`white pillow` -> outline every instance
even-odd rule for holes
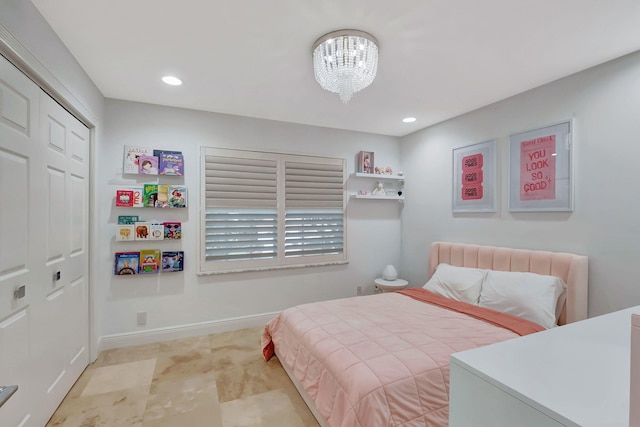
[[[561,279],[557,277],[525,272],[509,272],[489,270],[483,283],[478,305],[487,308],[517,316],[534,322],[548,329],[556,326],[558,317],[566,298],[566,285]]]
[[[439,264],[430,280],[423,286],[423,288],[436,294],[450,298],[455,300],[477,305],[481,290],[483,280],[486,274],[485,270],[475,268],[459,267],[453,266],[446,264]]]

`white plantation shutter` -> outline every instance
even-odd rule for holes
[[[344,248],[344,205],[343,165],[315,164],[285,161],[285,257],[343,254]]]
[[[317,157],[202,147],[202,204],[205,208],[202,217],[203,236],[200,267],[201,273],[239,271],[346,262],[345,224],[344,160]]]

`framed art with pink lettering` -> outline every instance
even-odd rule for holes
[[[509,148],[510,152],[509,185],[509,210],[513,212],[536,211],[573,211],[572,146],[572,121],[567,121],[511,135]]]
[[[453,149],[453,202],[452,206],[453,212],[496,212],[497,197],[496,174],[496,144],[494,140],[488,141],[459,148]]]

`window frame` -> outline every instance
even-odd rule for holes
[[[200,182],[201,190],[199,228],[199,250],[198,275],[208,275],[230,273],[307,267],[342,264],[348,263],[347,256],[347,216],[346,159],[338,158],[264,151],[221,148],[202,146],[200,152]],[[271,259],[256,259],[236,261],[215,261],[207,260],[207,213],[214,209],[235,209],[231,207],[207,208],[207,156],[229,157],[249,159],[272,160],[276,161],[276,192],[277,246],[276,257]],[[289,257],[285,256],[285,218],[288,211],[299,211],[307,209],[326,212],[331,211],[335,213],[341,212],[342,220],[342,250],[338,253]],[[320,207],[292,207],[287,210],[285,166],[287,162],[298,164],[305,163],[312,165],[317,169],[319,165],[325,165],[333,170],[334,175],[340,175],[341,188],[340,207],[333,207],[327,210]],[[334,200],[337,195],[334,187],[334,196]],[[257,206],[256,210],[263,209]]]

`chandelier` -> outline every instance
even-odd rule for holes
[[[322,88],[334,93],[338,93],[342,101],[346,104],[352,98],[353,94],[365,88],[371,84],[376,76],[378,56],[378,48],[376,39],[368,33],[356,30],[340,30],[326,34],[317,40],[313,46],[313,61],[315,78]]]

